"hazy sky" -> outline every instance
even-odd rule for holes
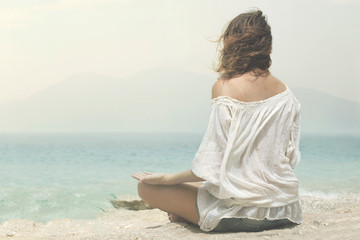
[[[239,14],[254,7],[260,8],[267,16],[273,32],[273,63],[271,72],[292,87],[307,87],[323,91],[342,98],[360,101],[360,26],[360,2],[348,0],[278,1],[266,0],[262,1],[218,0],[162,0],[30,0],[1,0],[0,5],[0,103],[28,96],[48,86],[56,83],[76,73],[94,73],[111,77],[124,77],[143,70],[160,67],[171,66],[216,77],[210,68],[216,56],[216,44],[210,42],[218,37],[226,23]]]

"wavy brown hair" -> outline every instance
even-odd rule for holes
[[[260,10],[246,12],[239,15],[229,22],[225,30],[218,40],[218,49],[221,44],[222,48],[219,53],[219,62],[214,70],[220,74],[219,79],[229,79],[243,74],[248,72],[253,71],[256,76],[269,74],[269,68],[271,65],[271,60],[270,56],[272,49],[272,38],[271,29],[267,22],[267,19]],[[261,73],[254,71],[258,69],[262,70]]]

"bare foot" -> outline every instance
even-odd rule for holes
[[[169,220],[172,222],[186,222],[184,223],[188,222],[187,220],[176,215],[171,213],[167,213],[168,215]]]

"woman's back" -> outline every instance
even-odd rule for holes
[[[219,198],[228,198],[232,197],[241,199],[242,203],[254,206],[272,207],[285,205],[297,200],[298,196],[297,180],[292,169],[300,159],[298,148],[299,140],[300,104],[289,88],[285,84],[285,90],[266,98],[255,101],[243,101],[227,95],[220,95],[211,100],[211,112],[207,130],[197,153],[193,161],[193,172],[198,176],[207,180],[212,185],[208,185],[208,191],[212,193]]]
[[[214,84],[212,97],[215,98],[219,96],[227,96],[244,102],[248,102],[264,100],[276,95],[286,90],[286,85],[269,73],[267,76],[261,76],[257,77],[249,73],[228,80],[224,80],[220,79]]]
[[[250,82],[247,78],[232,79],[228,82],[223,83],[219,81],[213,86],[213,97],[211,101],[211,112],[208,126],[201,143],[192,163],[192,170],[194,174],[206,180],[203,186],[199,188],[198,203],[200,214],[200,225],[202,229],[208,231],[214,228],[221,219],[227,217],[261,219],[289,219],[293,222],[301,223],[301,209],[298,199],[298,181],[293,170],[300,160],[299,144],[300,136],[300,104],[288,86],[270,75],[269,77]],[[248,93],[244,95],[244,89]]]

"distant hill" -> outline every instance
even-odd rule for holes
[[[329,94],[311,89],[303,88],[295,88],[292,90],[301,104],[301,112],[303,129],[305,132],[334,133],[339,133],[343,132],[348,133],[360,133],[360,103],[335,97]]]
[[[198,132],[206,130],[207,115],[210,110],[210,106],[212,79],[207,76],[200,75],[171,68],[165,68],[142,72],[123,79],[110,78],[89,74],[80,74],[74,75],[29,97],[0,105],[0,131],[15,131],[19,132],[26,131],[70,131],[74,132],[81,131],[117,131],[140,132]]]
[[[103,77],[91,74],[80,74],[74,75],[29,97],[0,105],[0,132],[26,132],[30,131],[43,132],[87,132],[91,131],[98,132],[114,131],[125,132],[199,132],[203,133],[206,129],[210,110],[211,88],[215,79],[208,76],[187,72],[172,68],[162,68],[142,72],[129,77],[120,79]],[[360,120],[360,103],[340,99],[324,93],[309,89],[294,88],[293,91],[301,103],[302,119],[302,131],[307,132],[359,132]]]

